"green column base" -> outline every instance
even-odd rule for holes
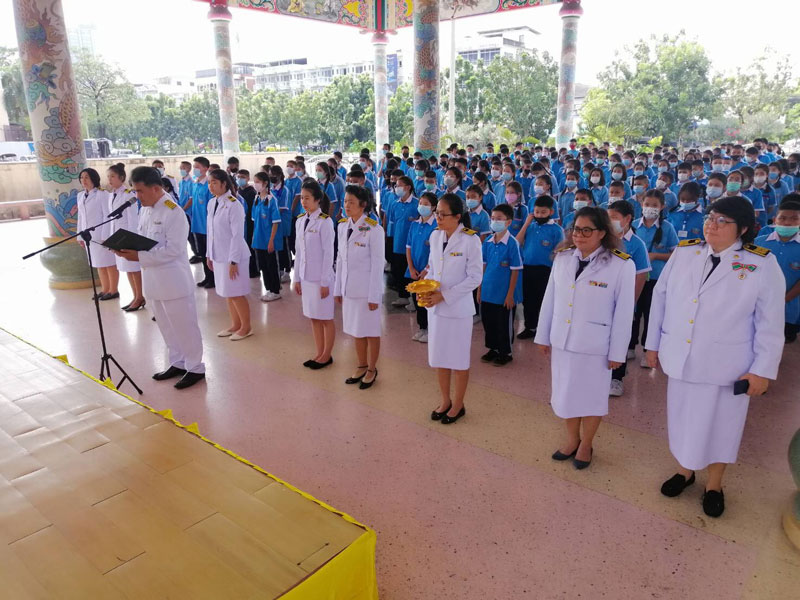
[[[800,492],[796,492],[793,497],[790,505],[785,512],[783,516],[783,526],[787,536],[797,549],[800,550]],[[793,437],[790,443],[788,451],[788,458],[792,474],[796,485],[800,490],[800,428]]]
[[[74,239],[41,253],[41,262],[51,273],[49,281],[49,286],[54,289],[79,289],[91,287],[91,277],[85,250]],[[45,237],[44,242],[46,246],[62,239],[57,237]]]

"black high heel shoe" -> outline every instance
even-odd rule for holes
[[[377,367],[374,371],[374,376],[372,380],[368,382],[362,380],[359,386],[359,389],[363,390],[368,389],[374,384],[377,379],[378,374],[378,370]],[[371,371],[368,368],[367,373]],[[366,376],[366,372],[365,375]]]
[[[357,377],[348,377],[344,382],[349,385],[359,383],[365,376],[368,370],[368,366],[358,366],[357,369],[366,369],[366,371],[361,375]]]
[[[141,304],[135,307],[128,305],[122,309],[126,312],[135,312],[139,310],[144,309],[146,305],[146,300],[143,300]]]
[[[457,422],[460,418],[464,416],[466,412],[465,407],[462,408],[455,416],[451,417],[447,414],[442,417],[441,422],[444,425],[451,424]]]
[[[580,439],[578,443],[573,452],[568,455],[558,450],[551,456],[552,459],[558,461],[564,461],[568,460],[576,455],[577,451],[580,446]]]
[[[442,419],[450,409],[452,405],[450,405],[443,411],[442,412],[432,411],[431,416],[431,420],[438,421]]]

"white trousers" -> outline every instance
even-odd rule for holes
[[[195,298],[193,294],[181,298],[169,300],[150,300],[157,325],[168,348],[170,365],[179,368],[195,373],[205,373],[205,366],[202,361],[203,347],[201,334],[198,323]]]

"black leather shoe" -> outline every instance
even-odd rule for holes
[[[203,261],[202,257],[198,256],[192,256],[189,260],[190,264],[197,264],[202,262]]]
[[[153,379],[159,381],[170,379],[176,377],[182,376],[186,374],[186,370],[174,366],[170,366],[169,368],[164,371],[157,373],[152,376]]]
[[[431,420],[437,421],[442,420],[442,419],[450,409],[452,407],[448,406],[444,411],[440,412],[434,411],[436,410],[432,411],[431,416]]]
[[[322,363],[312,360],[308,366],[311,370],[318,370],[328,366],[334,362],[332,356],[324,363]]]
[[[702,501],[704,513],[709,516],[715,518],[719,517],[723,514],[725,506],[724,503],[724,494],[722,490],[718,491],[714,490],[705,490]]]
[[[206,286],[207,280],[205,279],[201,281],[196,283],[196,286],[200,288],[202,288]]]
[[[573,463],[574,468],[578,470],[582,470],[588,468],[592,461],[591,457],[589,461],[584,461],[574,458]],[[590,456],[593,457],[593,447],[590,452]]]
[[[132,306],[132,303],[126,307],[122,308],[126,312],[135,312],[139,310],[144,309],[146,305],[146,300],[144,300],[137,306]]]
[[[363,390],[368,389],[374,384],[376,380],[378,375],[378,372],[377,367],[374,372],[374,376],[371,381],[364,381],[362,380],[359,386],[359,389]],[[370,372],[369,370],[366,372]]]
[[[356,369],[365,369],[365,372],[361,375],[357,377],[348,377],[344,382],[349,385],[360,383],[365,376],[368,371],[368,366],[360,366]]]
[[[480,359],[483,362],[491,362],[495,360],[499,355],[499,353],[494,350],[489,350],[486,354],[482,355]]]
[[[552,459],[558,461],[565,461],[570,459],[574,457],[580,445],[580,440],[577,445],[573,451],[569,455],[565,454],[558,450],[551,456]]]
[[[668,480],[664,482],[661,488],[661,493],[668,497],[677,497],[683,492],[685,488],[695,483],[695,474],[694,471],[688,480],[682,474],[676,474]]]
[[[173,386],[177,389],[184,389],[192,386],[198,382],[205,379],[205,373],[196,373],[188,372]]]
[[[119,298],[119,296],[120,296],[118,292],[112,294],[108,293],[102,295],[99,299],[101,301],[105,301]]]
[[[515,337],[519,338],[517,339],[531,339],[535,337],[535,331],[529,329],[525,329]]]
[[[215,288],[215,281],[213,280],[209,280],[211,281],[206,281],[203,286],[203,288],[207,289],[211,289]]]
[[[127,310],[131,305],[133,302],[130,303],[124,306],[121,306],[120,309],[124,311],[128,311]]]
[[[313,362],[314,364],[315,362],[313,359],[309,359],[303,363],[303,366],[309,368]]]
[[[96,298],[96,300],[100,300],[104,293],[100,292],[99,292],[92,296],[92,297],[93,302]]]
[[[495,366],[504,366],[513,361],[513,357],[510,355],[500,355],[494,359],[493,364]]]
[[[444,425],[451,424],[457,422],[460,418],[464,416],[466,412],[465,407],[461,407],[463,408],[458,412],[456,416],[452,417],[451,418],[448,414],[444,414],[440,422]]]

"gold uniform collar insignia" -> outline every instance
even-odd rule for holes
[[[325,219],[330,218],[328,217],[330,216],[323,212],[322,211],[319,215],[320,220],[321,219]]]
[[[167,199],[166,201],[165,199],[164,205],[171,210],[176,208],[178,206],[171,200]]]
[[[688,247],[698,245],[702,243],[703,242],[699,239],[694,239],[690,240],[683,240],[679,242],[678,246],[681,247]]]
[[[763,257],[765,257],[770,254],[770,250],[766,248],[752,244],[744,244],[743,249],[748,252]]]
[[[624,260],[629,260],[632,256],[628,254],[621,251],[617,249],[612,249],[612,254]]]
[[[477,232],[474,230],[466,228],[462,229],[462,232],[468,235],[475,235]]]
[[[365,220],[366,223],[374,227],[375,226],[377,226],[377,221],[369,217],[368,216]]]

